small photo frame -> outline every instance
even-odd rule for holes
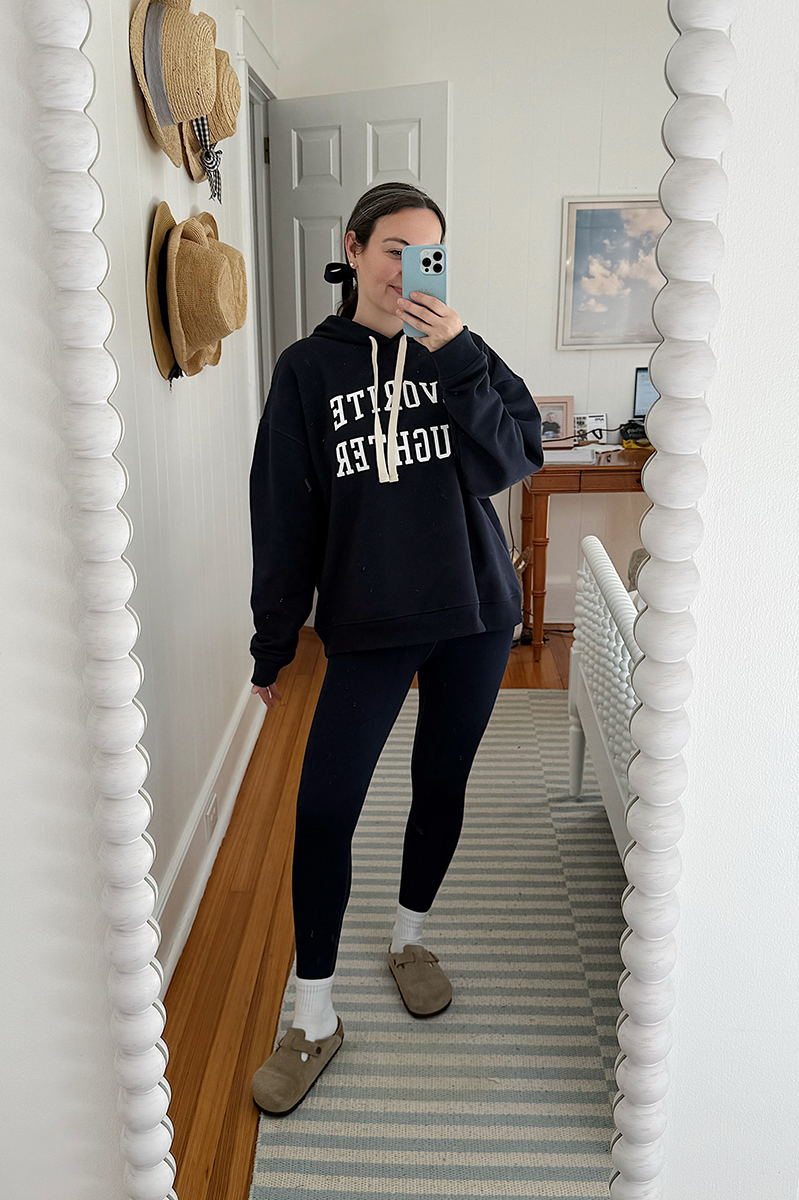
[[[558,312],[557,349],[596,349],[629,346],[656,348],[662,340],[652,320],[652,307],[655,297],[667,282],[655,260],[656,242],[670,221],[656,197],[580,198],[563,198],[560,289]]]
[[[574,426],[575,442],[585,441],[595,443],[605,443],[607,436],[607,414],[574,414]]]
[[[535,396],[535,402],[541,415],[541,434],[543,443],[553,448],[571,448],[573,444],[574,420],[574,396],[551,396],[547,397]]]

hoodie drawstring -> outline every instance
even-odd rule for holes
[[[387,464],[383,441],[380,408],[376,339],[370,335],[375,394],[374,421],[374,431],[379,483],[398,482],[397,463],[397,425],[403,385],[403,376],[407,345],[407,335],[403,333],[399,341],[393,387],[387,440],[388,448],[388,462]]]

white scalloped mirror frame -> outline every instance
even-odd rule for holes
[[[629,765],[628,845],[623,859],[629,883],[621,899],[627,927],[621,936],[620,1018],[610,1193],[614,1200],[660,1200],[663,1168],[674,966],[683,811],[678,799],[689,783],[683,751],[691,730],[685,708],[694,680],[686,657],[695,644],[696,628],[690,609],[701,583],[693,558],[704,532],[697,504],[708,483],[700,449],[710,430],[711,415],[703,397],[717,366],[707,340],[719,316],[719,300],[712,283],[725,247],[716,220],[726,201],[727,180],[719,160],[732,132],[731,115],[723,99],[735,69],[735,54],[728,32],[735,11],[731,0],[670,0],[668,11],[679,35],[666,58],[666,77],[676,99],[663,120],[663,140],[674,161],[661,180],[660,199],[671,221],[657,243],[657,262],[668,282],[655,299],[652,312],[663,341],[650,358],[651,379],[661,396],[646,416],[647,435],[656,449],[642,470],[642,485],[652,504],[641,519],[640,536],[649,557],[638,574],[638,589],[647,606],[635,620],[635,638],[644,655],[631,677],[639,704],[629,724],[635,751]],[[116,363],[105,347],[114,316],[99,288],[109,270],[105,246],[93,231],[103,212],[103,193],[89,172],[98,154],[97,128],[84,111],[94,90],[94,70],[81,49],[91,24],[88,0],[31,0],[25,22],[37,49],[32,77],[41,108],[34,150],[49,174],[42,193],[43,215],[52,233],[47,270],[58,292],[52,319],[60,350],[64,442],[72,454],[70,477],[74,544],[81,558],[83,683],[91,705],[87,731],[95,750],[92,765],[101,860],[107,952],[124,1179],[130,1200],[176,1200],[165,1042],[158,924],[153,918],[158,886],[150,873],[156,849],[147,829],[153,805],[143,786],[151,763],[140,741],[147,716],[137,697],[144,667],[132,651],[140,632],[139,619],[127,603],[137,583],[133,567],[124,556],[133,534],[129,516],[118,506],[129,484],[126,470],[114,453],[123,435],[122,417],[109,400],[119,382]]]

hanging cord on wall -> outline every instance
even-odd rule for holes
[[[544,447],[561,442],[568,442],[575,446],[579,441],[583,441],[587,438],[593,436],[599,441],[604,434],[626,429],[627,425],[633,423],[643,425],[643,421],[637,418],[631,418],[631,420],[616,427],[597,427],[583,430],[578,434],[569,435],[562,438],[542,438],[542,444]]]

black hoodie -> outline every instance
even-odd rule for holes
[[[295,655],[300,631],[313,606],[314,586],[319,590],[314,626],[328,657],[337,653],[416,644],[515,626],[521,622],[521,590],[502,526],[490,498],[542,467],[543,459],[540,412],[525,384],[480,337],[467,328],[433,353],[400,331],[392,338],[345,317],[330,315],[307,336],[286,348],[278,359],[257,434],[250,477],[250,501],[253,554],[252,607],[256,632],[249,646],[256,663],[252,683],[268,687]],[[391,403],[395,385],[403,401],[395,408]]]

